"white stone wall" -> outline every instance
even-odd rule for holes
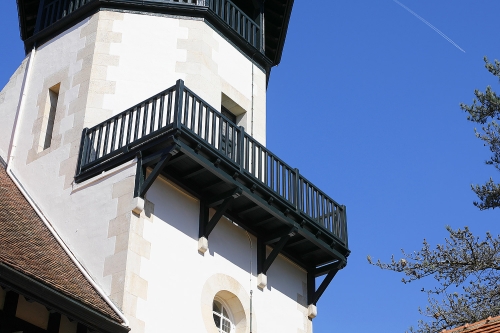
[[[27,57],[21,64],[11,77],[9,81],[1,91],[0,94],[0,156],[6,162],[10,143],[16,114],[22,91],[22,86],[26,67]]]
[[[124,14],[123,19],[114,23],[113,31],[122,35],[121,42],[112,44],[110,54],[119,57],[119,64],[109,69],[107,79],[117,83],[114,92],[104,96],[104,108],[112,110],[116,114],[175,84],[177,79],[184,79],[185,85],[215,108],[220,111],[222,92],[247,112],[238,118],[239,125],[244,126],[249,134],[252,130],[252,84],[253,86],[253,136],[265,145],[266,113],[266,75],[245,56],[203,21],[198,20],[131,14]]]
[[[256,266],[256,239],[250,235],[251,244],[245,231],[223,217],[209,237],[209,250],[203,255],[198,252],[198,232],[199,202],[160,177],[152,186],[147,194],[147,200],[154,204],[153,216],[145,222],[143,237],[151,243],[150,258],[142,258],[140,272],[141,278],[147,281],[147,292],[142,293],[137,304],[137,317],[145,322],[145,332],[177,331],[196,332],[216,332],[211,310],[214,293],[226,289],[239,297],[247,317],[246,330],[239,332],[248,332],[250,289],[253,290],[253,333],[298,332],[311,332],[311,323],[307,316],[305,301],[306,272],[280,255],[268,271],[268,286],[263,290],[257,289]]]
[[[239,124],[265,145],[265,127],[266,75],[202,20],[101,11],[39,47],[32,59],[31,72],[17,128],[18,133],[10,167],[28,193],[71,250],[95,280],[128,317],[134,333],[165,331],[165,325],[192,325],[193,332],[213,329],[210,307],[214,292],[222,287],[227,288],[241,300],[241,314],[249,309],[250,251],[246,234],[227,221],[222,221],[210,237],[210,252],[202,256],[197,251],[198,202],[160,181],[153,186],[145,212],[140,216],[133,214],[134,161],[80,184],[75,184],[74,179],[82,130],[92,126],[173,85],[177,79],[183,79],[188,87],[218,110],[223,98],[242,113],[238,118]],[[282,257],[269,270],[269,287],[263,291],[256,290],[253,278],[255,313],[254,325],[260,332],[293,331],[307,331],[310,324],[304,312],[305,273]],[[25,66],[24,62],[0,94],[0,156],[6,159]],[[50,148],[39,148],[44,135],[49,88],[60,85]],[[269,302],[276,304],[272,309],[260,310]],[[274,318],[285,315],[287,320],[277,323]],[[251,255],[255,274],[255,246]],[[283,273],[287,273],[287,279],[277,279]]]

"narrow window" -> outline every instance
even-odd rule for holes
[[[39,151],[45,150],[50,147],[52,139],[53,133],[54,123],[60,88],[60,84],[57,84],[50,88],[49,88],[47,97],[44,109],[44,113],[42,123],[41,135],[40,140]]]

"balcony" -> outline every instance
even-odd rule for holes
[[[281,253],[307,270],[312,277],[328,273],[333,275],[344,266],[349,255],[345,206],[340,205],[315,186],[295,169],[290,166],[190,90],[179,80],[175,85],[113,117],[83,132],[75,182],[81,182],[138,157],[135,196],[143,197],[158,175],[162,175],[170,180],[200,200],[200,229],[199,236],[208,238],[220,218],[224,215],[256,236],[258,240],[258,271],[265,274],[277,254]],[[214,217],[208,221],[208,208],[216,209]],[[271,246],[274,250],[266,259],[265,245]],[[314,277],[309,283],[314,285]]]
[[[145,1],[123,0],[39,0],[39,7],[33,32],[33,36],[28,39],[32,43],[40,38],[44,40],[45,35],[49,36],[70,24],[74,24],[82,18],[95,12],[101,8],[110,8],[122,10],[129,10],[150,11],[178,15],[204,17],[208,22],[222,31],[236,44],[242,49],[252,49],[252,53],[258,52],[264,53],[263,35],[260,22],[262,15],[257,16],[257,23],[230,0],[149,0]]]

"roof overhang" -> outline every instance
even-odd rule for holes
[[[60,313],[81,323],[93,330],[104,333],[124,333],[129,332],[130,328],[124,326],[77,301],[20,272],[4,263],[0,263],[0,285],[1,285],[29,299],[37,302],[56,312]]]

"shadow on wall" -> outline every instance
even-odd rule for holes
[[[257,282],[256,238],[250,234],[251,243],[245,230],[223,217],[211,233],[208,240],[209,250],[203,255],[212,257],[220,256],[245,272],[251,272],[253,281]],[[188,195],[165,180],[161,180],[161,186],[153,186],[150,190],[152,197],[168,198],[161,202],[155,202],[154,215],[193,240],[198,243],[199,215],[199,201]],[[268,280],[267,291],[275,289],[295,302],[306,297],[303,285],[306,280],[306,272],[283,256],[278,256],[267,272]],[[267,248],[267,255],[271,252],[272,248]],[[214,210],[210,210],[210,217],[214,214]],[[300,299],[299,295],[305,296]]]

